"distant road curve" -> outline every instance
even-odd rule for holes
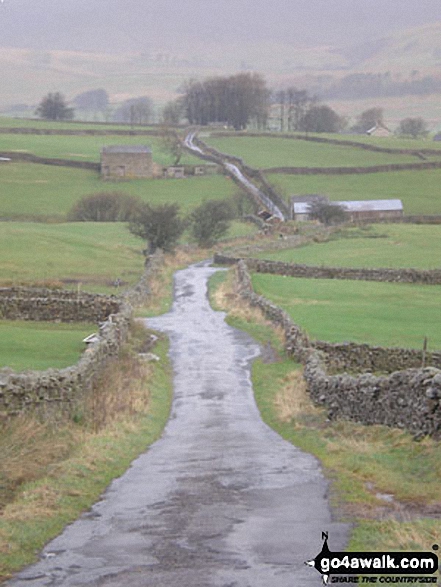
[[[252,193],[271,214],[282,221],[286,220],[285,216],[278,206],[265,194],[248,179],[237,165],[227,161],[219,154],[219,156],[222,160],[222,164],[226,171],[237,179],[248,191]],[[210,154],[205,153],[199,146],[194,143],[197,133],[197,131],[190,131],[184,140],[185,146],[197,156],[201,156],[205,158],[210,158]]]

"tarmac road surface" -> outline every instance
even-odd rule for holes
[[[174,372],[175,396],[171,416],[161,439],[135,461],[123,476],[112,483],[100,501],[45,548],[38,563],[26,568],[7,583],[11,587],[72,586],[165,587],[306,587],[321,585],[321,574],[303,563],[318,554],[322,545],[322,531],[328,531],[331,551],[344,550],[349,526],[332,521],[327,498],[327,486],[317,461],[286,442],[262,422],[252,394],[249,370],[251,361],[259,354],[259,347],[246,335],[228,326],[224,321],[224,314],[210,309],[206,293],[206,279],[216,270],[203,263],[178,272],[175,277],[175,301],[171,313],[146,321],[148,326],[169,334]]]

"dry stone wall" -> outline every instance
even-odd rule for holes
[[[352,344],[340,345],[311,341],[305,332],[293,322],[286,312],[254,292],[246,264],[242,259],[236,266],[236,280],[237,292],[253,306],[260,308],[266,317],[274,323],[283,327],[285,334],[285,347],[289,355],[304,364],[304,376],[312,399],[318,404],[326,407],[330,419],[345,418],[365,424],[379,424],[408,430],[416,439],[427,435],[441,437],[441,369],[441,353],[433,353],[423,357],[421,353],[407,349],[391,349]],[[332,374],[336,369],[363,370],[368,371],[357,376],[346,373]],[[375,376],[374,371],[387,371],[389,375]],[[425,360],[426,367],[415,368]]]
[[[431,162],[400,164],[394,164],[371,166],[349,167],[281,167],[267,168],[262,171],[265,173],[293,175],[339,175],[358,174],[385,173],[398,171],[419,170],[437,169],[441,168],[441,161],[431,161]]]
[[[256,272],[303,278],[330,279],[357,280],[402,283],[419,283],[429,285],[441,285],[441,270],[421,270],[410,268],[395,269],[383,268],[370,269],[366,268],[357,268],[312,266],[264,260],[253,258],[245,258],[248,269]],[[233,265],[238,262],[239,258],[216,254],[214,259],[216,263]]]
[[[116,297],[95,295],[64,290],[36,288],[13,287],[15,288],[0,288],[0,318],[14,320],[46,321],[65,322],[100,322],[106,320],[109,315],[117,313],[120,308],[120,302]]]
[[[30,153],[10,152],[4,151],[0,153],[1,157],[9,158],[13,161],[24,161],[37,164],[57,166],[68,167],[96,171],[100,171],[100,164],[88,161],[81,161],[65,159],[40,157]]]
[[[151,257],[140,282],[119,299],[113,296],[97,296],[89,294],[77,294],[70,291],[23,288],[0,288],[0,310],[4,318],[15,320],[39,320],[65,322],[84,321],[92,321],[97,323],[98,341],[88,347],[76,364],[64,369],[50,369],[46,371],[26,371],[18,373],[8,368],[0,369],[0,419],[16,415],[30,410],[46,417],[62,414],[74,414],[108,362],[119,354],[122,344],[126,341],[134,307],[146,301],[150,295],[150,280],[162,262],[162,253]]]

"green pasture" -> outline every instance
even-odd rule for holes
[[[320,265],[342,267],[360,267],[373,268],[377,267],[433,269],[441,268],[441,225],[383,224],[357,228],[343,229],[334,235],[329,242],[312,243],[302,247],[274,252],[259,253],[257,257],[273,260],[311,265]]]
[[[56,224],[5,222],[0,224],[0,285],[9,285],[37,282],[41,284],[55,282],[67,286],[71,285],[93,291],[117,293],[112,283],[118,278],[125,284],[134,284],[143,272],[144,257],[142,253],[144,246],[143,242],[129,233],[122,223],[82,223]]]
[[[334,342],[352,341],[376,345],[412,348],[422,348],[424,337],[428,337],[430,349],[441,349],[441,306],[439,302],[441,298],[441,286],[428,286],[357,281],[310,279],[300,279],[262,274],[253,274],[252,279],[255,292],[266,297],[287,311],[295,323],[304,328],[312,338]]]
[[[424,171],[401,171],[386,173],[380,173],[349,175],[313,175],[297,176],[285,174],[267,174],[267,179],[287,197],[294,195],[315,194],[325,194],[332,200],[343,200],[401,199],[404,207],[404,214],[409,215],[426,215],[441,214],[441,170],[426,170]]]
[[[129,194],[139,196],[145,201],[154,205],[177,202],[185,213],[197,206],[205,199],[220,199],[230,197],[237,189],[234,183],[222,175],[198,177],[190,177],[183,179],[152,179],[121,182],[103,182],[98,173],[93,171],[19,162],[11,162],[0,165],[0,218],[31,220],[44,220],[50,218],[62,220],[77,200],[85,195],[102,191],[123,191]]]
[[[364,144],[372,145],[378,147],[389,149],[404,149],[417,151],[425,149],[434,150],[439,150],[441,156],[441,142],[435,141],[430,137],[426,138],[419,138],[415,139],[409,138],[403,138],[398,136],[382,137],[371,137],[367,135],[340,135],[323,133],[325,134],[316,134],[312,133],[312,136],[315,136],[334,140],[349,141]]]
[[[117,279],[121,280],[123,288],[136,283],[142,274],[145,260],[142,250],[147,246],[142,240],[132,235],[123,223],[64,223],[56,224],[9,222],[2,222],[0,226],[0,286],[34,283],[43,284],[55,283],[67,287],[79,287],[88,291],[118,294],[114,284]],[[234,221],[231,226],[226,238],[245,236],[256,230],[254,225]]]
[[[239,137],[212,137],[205,140],[213,147],[223,152],[243,158],[246,163],[252,167],[262,168],[283,167],[358,167],[384,165],[395,163],[415,163],[421,161],[414,156],[410,155],[401,155],[373,152],[346,146],[337,146],[333,144],[310,142],[302,140],[290,140],[285,138],[237,136]]]
[[[77,362],[81,354],[85,349],[85,344],[81,341],[98,327],[92,323],[58,324],[43,322],[6,321],[0,319],[0,368],[9,367],[19,372],[26,369],[37,370],[45,370],[49,368],[62,368],[67,367]]]
[[[124,124],[110,123],[102,124],[91,122],[59,121],[42,120],[37,118],[33,119],[27,118],[17,118],[6,116],[0,116],[0,128],[17,128],[40,129],[46,129],[67,130],[71,131],[80,130],[123,130],[128,132],[132,130],[139,130],[141,131],[150,130],[158,131],[158,126],[143,126]]]
[[[116,135],[98,136],[54,135],[12,134],[0,134],[0,151],[31,153],[39,157],[69,159],[71,160],[99,162],[101,149],[108,145],[137,145],[142,144],[151,147],[154,161],[161,165],[171,165],[174,161],[173,156],[164,149],[158,136],[120,136]],[[180,164],[200,164],[200,159],[184,152]]]

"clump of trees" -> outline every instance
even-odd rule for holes
[[[108,108],[109,104],[109,96],[106,90],[101,88],[94,90],[90,90],[77,95],[73,100],[76,107],[81,110],[86,110],[96,112],[104,112]]]
[[[171,101],[167,103],[164,107],[162,111],[162,121],[164,125],[179,125],[185,113],[185,105],[183,99],[179,98],[177,100]]]
[[[427,125],[424,119],[420,117],[414,118],[407,118],[401,121],[397,130],[397,134],[401,136],[405,136],[410,137],[416,139],[416,138],[426,136],[428,133]]]
[[[332,133],[341,131],[346,126],[347,122],[345,118],[340,116],[329,105],[319,104],[317,97],[309,94],[306,90],[298,90],[295,86],[275,92],[273,98],[273,104],[279,107],[279,123],[281,132],[287,131],[316,132],[327,132]]]
[[[153,254],[158,248],[168,252],[174,249],[183,233],[188,228],[199,246],[206,248],[211,246],[228,231],[230,221],[235,217],[235,212],[231,202],[223,200],[209,200],[200,205],[186,218],[180,217],[180,209],[178,204],[168,204],[155,207],[145,203],[139,206],[134,217],[129,224],[129,229],[132,234],[141,238],[147,242],[146,254]]]
[[[374,107],[364,111],[357,117],[355,125],[350,128],[355,132],[365,133],[377,125],[384,125],[384,112],[383,108],[379,107]]]
[[[142,205],[141,198],[117,191],[111,192],[100,192],[84,196],[75,204],[69,212],[67,217],[68,221],[77,222],[87,221],[94,222],[128,222],[134,219]]]
[[[326,197],[321,197],[310,202],[308,206],[308,215],[310,219],[317,220],[326,225],[340,224],[347,220],[347,214],[344,207],[334,202],[330,202]]]
[[[145,97],[134,98],[125,101],[116,109],[113,115],[114,122],[130,123],[132,125],[144,125],[150,123],[154,117],[154,104],[150,97],[145,96]]]
[[[280,111],[280,132],[288,131],[288,132],[301,130],[301,122],[310,108],[317,104],[317,98],[311,95],[305,90],[300,90],[294,87],[290,87],[277,91],[274,95],[273,100],[274,104],[279,105]]]
[[[330,107],[326,105],[316,105],[309,108],[299,122],[299,130],[306,132],[327,133],[335,133],[341,131],[346,125],[346,119],[340,116]]]
[[[64,96],[60,92],[50,93],[43,98],[35,112],[42,119],[55,121],[60,120],[72,120],[74,117],[74,109],[68,106]]]
[[[264,128],[267,123],[270,93],[262,76],[256,73],[241,73],[227,77],[216,77],[201,81],[190,80],[184,87],[184,95],[182,99],[185,115],[190,124],[206,125],[210,123],[224,123],[238,130],[244,129],[252,119],[258,126]]]

